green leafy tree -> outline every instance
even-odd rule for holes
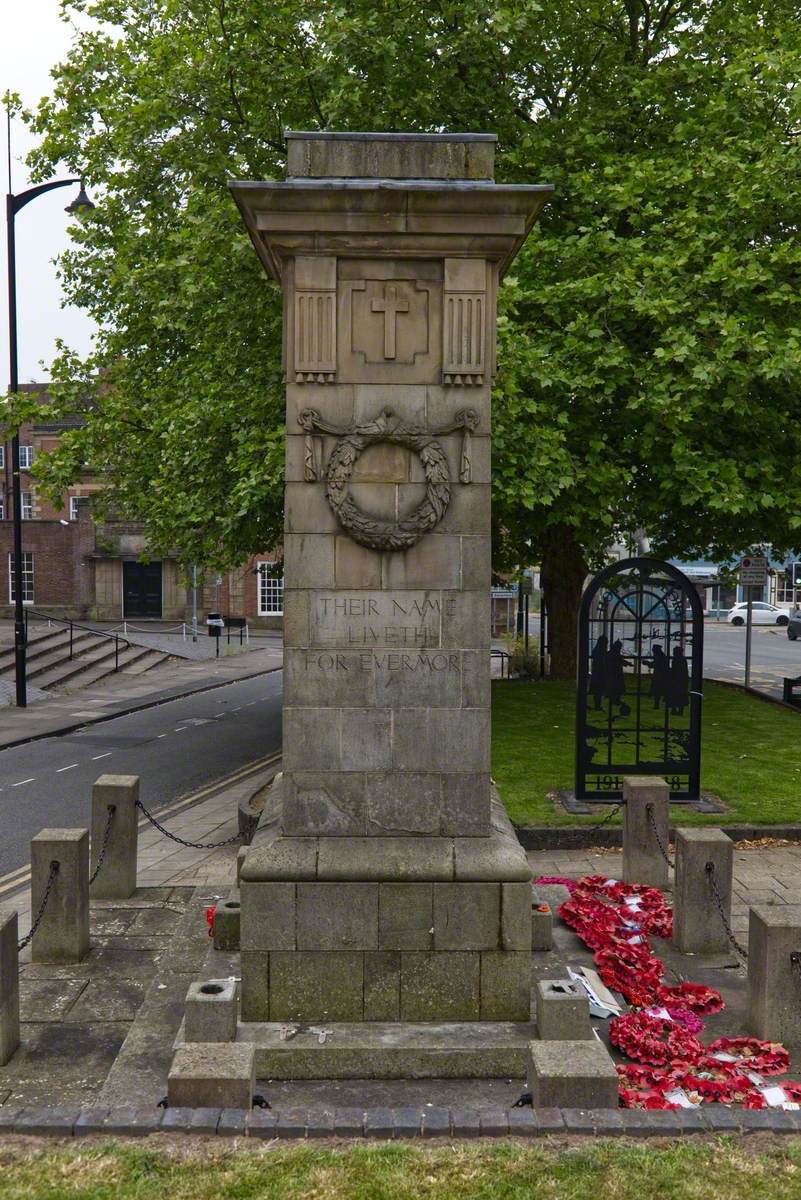
[[[42,138],[32,166],[44,178],[61,162],[82,173],[104,199],[62,264],[67,295],[93,313],[101,328],[96,356],[81,364],[65,351],[56,365],[60,405],[89,404],[90,420],[46,466],[56,491],[80,461],[95,461],[110,481],[109,502],[146,523],[154,548],[177,547],[185,558],[223,567],[280,536],[281,461],[280,300],[264,276],[226,192],[225,177],[270,177],[283,171],[282,128],[489,129],[499,133],[498,179],[553,182],[553,199],[502,289],[494,438],[496,566],[541,559],[555,673],[571,674],[575,664],[575,615],[583,579],[617,534],[643,525],[663,553],[727,555],[756,540],[791,545],[801,522],[801,289],[801,116],[798,84],[801,43],[797,4],[782,0],[575,0],[557,4],[378,0],[311,4],[239,0],[64,0],[65,13],[84,9],[106,24],[77,41],[33,123]]]

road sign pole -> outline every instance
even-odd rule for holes
[[[745,687],[750,688],[751,667],[752,629],[753,605],[753,588],[748,585],[747,592],[747,609],[746,632],[745,667]]]

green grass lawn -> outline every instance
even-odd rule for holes
[[[780,823],[801,822],[801,714],[711,682],[705,681],[702,732],[702,790],[720,798],[731,810],[725,815],[701,815],[683,806],[672,808],[672,818],[687,824]],[[548,680],[535,682],[493,681],[492,771],[511,819],[519,825],[596,825],[599,816],[574,817],[555,809],[547,794],[574,786],[575,685],[565,682]]]
[[[256,1149],[184,1144],[172,1149],[114,1144],[52,1147],[40,1152],[9,1145],[0,1148],[2,1200],[267,1200],[532,1200],[709,1200],[794,1200],[801,1195],[801,1141],[794,1138],[768,1149],[724,1138],[702,1143],[678,1141],[663,1144],[583,1142],[569,1148],[544,1145],[466,1143],[428,1147],[402,1145],[355,1146],[338,1149],[298,1146]]]

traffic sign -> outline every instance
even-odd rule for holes
[[[741,560],[739,568],[739,584],[744,587],[749,586],[753,587],[763,586],[767,583],[768,563],[767,557],[763,555],[746,556]]]

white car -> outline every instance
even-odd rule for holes
[[[754,601],[752,605],[752,624],[787,626],[789,622],[789,616],[786,610],[766,602]],[[733,625],[741,626],[746,624],[748,607],[747,602],[740,602],[730,609],[727,615],[727,621]]]

